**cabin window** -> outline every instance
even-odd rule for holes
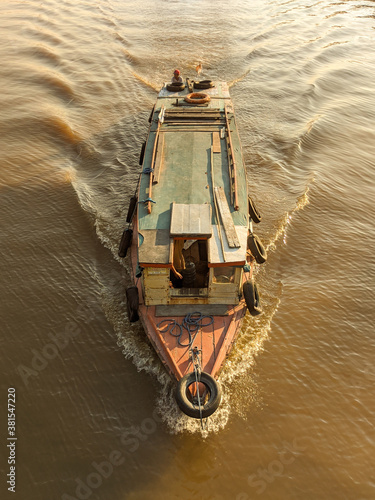
[[[235,281],[235,277],[236,267],[229,267],[224,266],[226,267],[217,267],[213,268],[213,272],[212,281],[214,283],[223,284],[234,283]]]

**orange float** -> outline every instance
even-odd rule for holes
[[[193,104],[201,104],[206,103],[210,101],[210,97],[208,94],[204,93],[190,93],[183,99],[187,102]]]

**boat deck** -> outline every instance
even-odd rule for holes
[[[234,117],[233,109],[226,84],[218,82],[215,88],[201,91],[210,95],[211,101],[205,105],[193,106],[186,103],[183,98],[189,92],[187,88],[181,93],[168,92],[164,86],[155,105],[143,162],[144,173],[141,177],[138,200],[144,202],[139,204],[138,217],[139,231],[143,238],[139,251],[139,262],[145,264],[167,264],[170,260],[170,243],[169,232],[171,220],[171,204],[209,204],[214,207],[214,187],[222,188],[228,201],[233,222],[240,239],[242,248],[241,255],[227,245],[223,257],[217,233],[217,223],[212,209],[212,223],[216,244],[212,249],[212,259],[217,262],[231,261],[236,262],[244,260],[244,247],[246,251],[247,221],[247,198],[246,175],[243,163],[241,148]],[[237,207],[234,206],[233,193],[230,175],[230,163],[232,158],[236,165]],[[228,146],[226,127],[230,129],[232,149]],[[159,124],[159,116],[163,111],[164,121]],[[150,168],[154,168],[152,174],[148,173]]]

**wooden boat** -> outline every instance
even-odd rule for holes
[[[163,85],[149,119],[150,125],[147,139],[142,148],[140,163],[142,167],[136,193],[130,201],[126,228],[120,243],[119,256],[125,257],[129,248],[134,285],[126,291],[129,321],[141,320],[149,338],[166,369],[176,382],[176,401],[183,412],[193,418],[207,418],[218,408],[222,395],[218,376],[239,332],[242,320],[247,310],[254,315],[261,313],[257,288],[252,276],[254,265],[266,261],[266,253],[260,240],[253,232],[253,222],[260,222],[261,217],[248,195],[246,173],[232,104],[227,83],[206,81],[194,84],[188,81],[186,85],[177,86]]]

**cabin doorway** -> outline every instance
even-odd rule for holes
[[[182,276],[182,280],[174,271],[171,271],[171,283],[173,288],[180,289],[185,289],[186,292],[193,295],[199,295],[200,290],[208,288],[209,275],[208,260],[208,256],[207,239],[201,239],[175,238],[173,248],[173,265],[178,274]]]

